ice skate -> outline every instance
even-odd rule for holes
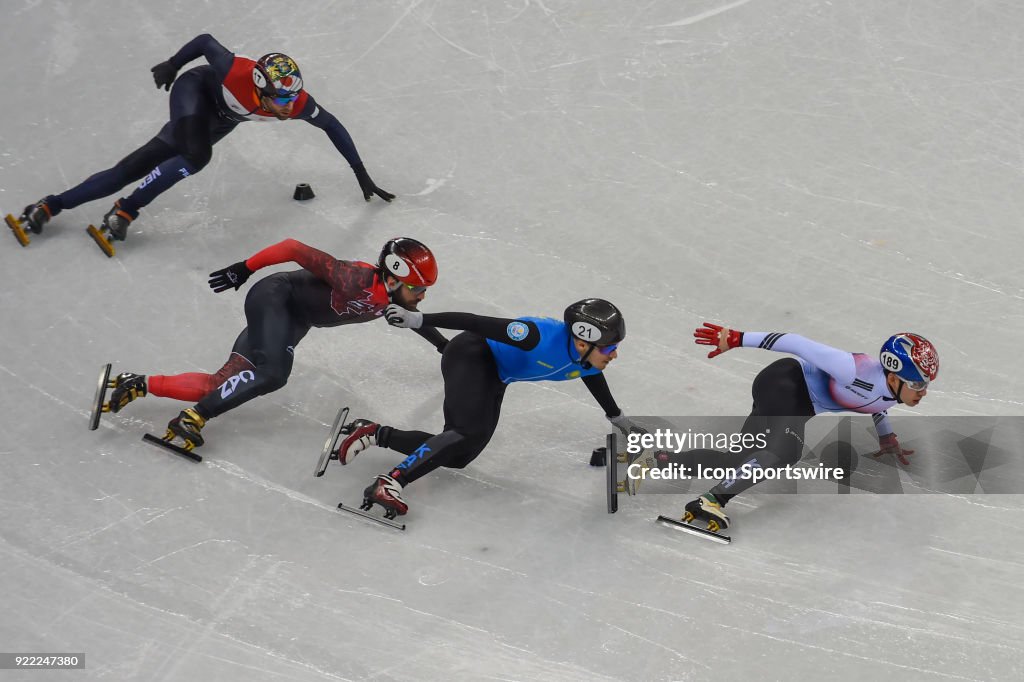
[[[35,234],[41,234],[44,225],[52,218],[52,211],[45,199],[43,199],[26,207],[18,218],[9,214],[5,217],[5,221],[14,234],[15,237],[23,247],[28,245],[30,241],[27,230]]]
[[[163,437],[159,438],[148,433],[143,436],[144,441],[175,453],[196,462],[201,462],[203,458],[192,450],[204,444],[204,440],[200,432],[205,424],[206,420],[198,414],[194,408],[188,408],[182,412],[168,423],[167,431]],[[180,445],[173,442],[175,438],[180,438],[184,443]]]
[[[88,225],[87,232],[106,255],[111,258],[115,253],[112,241],[122,241],[126,239],[128,227],[138,214],[133,215],[121,207],[121,201],[117,200],[114,205],[105,215],[99,229],[92,225]]]
[[[181,438],[184,443],[184,448],[190,450],[203,445],[204,441],[201,432],[206,420],[202,417],[192,408],[185,409],[175,418],[170,421],[164,439],[169,441],[176,437]]]
[[[687,504],[684,509],[683,521],[689,523],[699,520],[706,523],[708,530],[715,532],[729,528],[729,519],[716,499],[708,493]]]
[[[336,448],[337,442],[343,428],[345,428],[349,412],[349,407],[342,407],[337,413],[328,436],[324,444],[314,472],[314,477],[319,477],[323,476],[330,461],[337,459]]]
[[[100,229],[101,231],[105,231],[114,239],[118,241],[123,241],[126,239],[128,226],[136,218],[121,208],[121,203],[119,199],[114,205],[104,216]]]
[[[405,515],[408,511],[408,506],[402,498],[402,487],[389,475],[378,475],[373,483],[365,489],[363,503],[360,509],[366,511],[370,510],[375,502],[385,508],[384,519],[393,519],[399,515]]]
[[[117,413],[130,402],[147,394],[147,385],[145,376],[125,372],[110,380],[111,364],[106,364],[101,369],[93,404],[92,413],[90,419],[90,430],[97,430],[102,413]],[[106,399],[107,390],[111,390],[110,401]]]
[[[690,502],[685,507],[682,522],[662,515],[657,518],[658,523],[718,542],[727,544],[731,542],[731,537],[720,532],[729,527],[729,519],[718,502],[710,492]],[[696,522],[701,522],[707,526],[703,527]]]
[[[35,234],[41,234],[44,226],[52,217],[52,211],[45,199],[42,199],[34,204],[27,206],[20,217],[19,220]]]
[[[357,419],[341,428],[340,434],[347,436],[342,441],[333,456],[343,465],[348,464],[355,456],[369,447],[376,445],[376,434],[379,428],[379,424],[363,419]]]
[[[129,403],[138,398],[144,397],[148,394],[146,376],[125,372],[120,374],[108,384],[111,389],[110,399],[103,407],[103,411],[117,413]]]
[[[113,388],[114,383],[109,379],[112,367],[109,363],[101,367],[93,402],[89,425],[89,430],[95,430],[98,428],[102,414],[109,411],[108,403],[106,401],[106,394],[108,389]]]
[[[626,464],[626,477],[617,484],[618,492],[623,492],[629,495],[638,495],[641,484],[646,480],[647,471],[659,466],[658,459],[659,452],[647,449],[635,455],[628,453],[618,454],[619,462]]]

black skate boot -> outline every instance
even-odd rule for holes
[[[198,414],[194,408],[188,408],[180,413],[178,417],[171,420],[168,425],[167,433],[163,439],[169,441],[176,437],[181,438],[184,442],[184,450],[189,451],[204,444],[204,440],[200,432],[205,424],[206,420]]]
[[[117,413],[133,400],[147,396],[147,387],[146,376],[125,372],[117,376],[111,383],[112,390],[109,401],[105,407],[104,411]]]
[[[18,218],[8,213],[4,218],[5,222],[23,248],[28,245],[30,241],[28,230],[37,235],[41,233],[44,225],[50,220],[54,213],[54,211],[45,198],[34,204],[27,206]]]
[[[376,435],[379,428],[379,424],[363,419],[357,419],[341,428],[340,433],[346,436],[340,444],[333,456],[343,465],[349,463],[358,454],[369,447],[376,445]]]
[[[393,519],[399,515],[405,515],[408,510],[408,506],[402,498],[402,489],[399,483],[389,475],[378,475],[373,483],[364,490],[364,498],[361,510],[370,510],[375,502],[385,508],[384,518]]]
[[[685,505],[683,519],[684,523],[692,523],[698,519],[706,522],[708,531],[716,533],[729,527],[729,519],[717,500],[710,492]]]
[[[40,234],[43,230],[44,225],[52,218],[53,213],[46,200],[42,199],[34,204],[27,206],[23,212],[19,219],[23,225],[28,227],[34,234]]]
[[[126,239],[128,227],[138,214],[133,215],[121,208],[121,202],[119,199],[110,210],[104,216],[100,229],[115,240],[122,241]]]

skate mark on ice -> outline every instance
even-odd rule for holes
[[[719,622],[718,626],[730,630],[734,630],[745,634],[785,643],[800,648],[811,649],[827,653],[837,657],[845,657],[890,666],[904,670],[913,671],[942,677],[950,679],[965,680],[972,682],[984,682],[984,678],[967,677],[951,673],[947,673],[937,670],[927,669],[857,654],[846,651],[811,644],[802,641],[780,637]],[[896,629],[903,629],[895,625]]]
[[[752,0],[737,0],[735,2],[688,17],[666,24],[651,26],[646,28],[663,28],[685,26],[695,24],[746,4]]]

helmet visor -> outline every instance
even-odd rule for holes
[[[285,106],[290,103],[295,101],[299,97],[299,92],[291,92],[291,93],[279,91],[273,95],[267,95],[273,102],[275,104],[279,106]]]

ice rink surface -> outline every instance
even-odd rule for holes
[[[630,334],[606,375],[628,414],[745,414],[751,379],[775,354],[745,349],[710,361],[691,343],[692,329],[708,319],[751,330],[797,332],[843,349],[873,353],[891,333],[910,329],[930,337],[941,354],[943,372],[916,415],[1021,415],[1024,177],[1024,4],[991,0],[452,1],[251,3],[4,0],[0,36],[5,51],[3,124],[0,130],[0,209],[9,213],[109,166],[152,136],[167,118],[167,93],[153,89],[150,68],[205,31],[241,55],[286,51],[300,63],[308,90],[349,129],[373,178],[399,199],[365,204],[352,174],[321,131],[300,122],[242,126],[215,148],[213,163],[145,209],[114,259],[103,257],[83,231],[107,212],[113,197],[62,213],[24,250],[6,231],[0,238],[2,473],[0,477],[0,651],[86,652],[88,669],[56,673],[0,671],[0,680],[1001,680],[1024,678],[1024,499],[1014,495],[746,495],[730,504],[734,543],[721,547],[652,524],[658,513],[679,514],[685,497],[639,496],[606,514],[602,471],[586,465],[607,425],[580,383],[521,385],[509,389],[499,430],[484,455],[464,471],[442,470],[409,487],[406,533],[378,527],[335,511],[401,456],[376,449],[316,480],[311,471],[337,408],[410,429],[441,427],[439,356],[415,335],[380,323],[314,331],[300,344],[290,384],[207,425],[203,464],[194,465],[141,443],[184,405],[152,396],[86,430],[99,365],[149,374],[217,370],[242,326],[244,291],[214,295],[205,275],[290,236],[345,258],[373,260],[385,239],[402,233],[426,241],[440,258],[441,277],[422,309],[559,317],[567,304],[585,296],[607,297],[623,309]],[[318,198],[302,205],[290,197],[296,182],[311,182]]]

